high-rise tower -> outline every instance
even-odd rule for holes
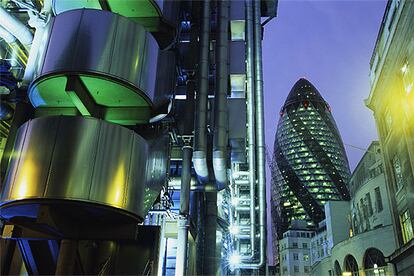
[[[324,219],[323,203],[332,200],[349,200],[349,193],[347,187],[347,183],[350,177],[350,172],[348,162],[341,137],[331,113],[330,107],[317,90],[308,80],[301,78],[293,86],[280,112],[280,118],[276,134],[274,148],[274,159],[276,163],[273,183],[277,196],[274,203],[278,205],[274,210],[273,215],[278,221],[278,233],[280,234],[288,229],[292,220],[307,220],[309,225],[316,224]]]

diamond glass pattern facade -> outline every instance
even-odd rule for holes
[[[280,118],[275,139],[274,152],[274,157],[277,167],[274,171],[274,189],[278,198],[273,202],[277,204],[273,216],[277,221],[279,235],[287,230],[292,220],[307,220],[309,225],[315,225],[324,219],[324,213],[323,204],[328,201],[335,200],[350,200],[347,184],[350,178],[350,172],[348,162],[342,141],[329,107],[316,88],[307,79],[299,79],[292,88],[280,112]]]

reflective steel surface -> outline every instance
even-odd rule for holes
[[[117,105],[137,106],[150,105],[154,97],[154,91],[159,47],[154,38],[140,25],[129,19],[110,12],[92,9],[78,9],[62,13],[52,19],[49,26],[50,30],[45,38],[45,46],[35,74],[35,79],[30,88],[29,96],[34,106],[63,106],[70,105],[65,90],[66,81],[65,76],[72,75],[80,76],[91,95],[97,103],[109,106],[113,103]],[[109,85],[114,85],[114,89],[108,89]],[[134,94],[138,95],[138,98],[134,98]]]
[[[132,213],[142,219],[154,202],[165,180],[166,172],[166,150],[159,144],[168,145],[163,139],[158,139],[158,143],[149,143],[140,136],[129,129],[97,119],[71,116],[54,116],[34,119],[26,123],[19,129],[11,162],[2,193],[1,210],[10,202],[25,204],[26,199],[39,200],[60,200],[69,201],[74,200],[119,208]]]

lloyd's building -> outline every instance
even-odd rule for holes
[[[36,274],[55,275],[223,275],[235,270],[259,271],[264,269],[266,261],[266,213],[262,52],[263,25],[276,16],[277,0],[222,1],[120,0],[6,0],[0,2],[0,268],[1,275]]]

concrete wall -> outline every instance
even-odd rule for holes
[[[349,237],[350,222],[349,219],[350,203],[347,201],[332,201],[325,204],[325,212],[327,232],[327,238],[330,244],[330,248]]]

